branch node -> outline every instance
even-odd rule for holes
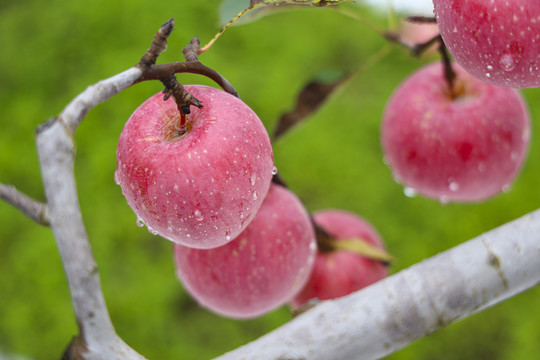
[[[182,52],[187,62],[198,62],[198,56],[201,54],[200,41],[198,37],[194,37],[190,42],[190,43],[183,48]]]

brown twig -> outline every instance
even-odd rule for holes
[[[31,198],[19,191],[13,186],[2,184],[0,184],[0,198],[20,210],[23,214],[37,223],[44,226],[49,226],[50,224],[47,204],[38,201]]]
[[[148,68],[155,64],[160,54],[166,50],[167,46],[167,39],[168,37],[174,29],[175,20],[172,18],[165,22],[161,27],[156,33],[154,37],[151,45],[141,59],[137,66],[143,69],[143,70]]]
[[[421,23],[428,24],[432,24],[436,23],[436,18],[431,16],[432,17],[422,16],[409,16],[404,19],[409,22],[423,24]]]
[[[185,58],[187,62],[198,62],[198,58],[201,53],[200,41],[198,37],[194,37],[187,46],[184,47],[182,51]]]
[[[189,73],[201,75],[207,77],[215,82],[227,92],[238,98],[238,94],[235,88],[231,85],[229,81],[216,71],[206,66],[199,62],[173,62],[175,63],[159,64],[155,65],[144,71],[142,76],[136,81],[139,82],[153,80],[165,81],[169,78],[170,74],[185,73]]]

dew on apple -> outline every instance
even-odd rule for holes
[[[457,182],[453,181],[449,183],[449,190],[453,192],[454,192],[458,191],[460,186],[459,185]]]
[[[449,196],[443,195],[439,197],[439,202],[443,205],[447,205],[450,201],[450,200]]]
[[[139,227],[143,227],[145,224],[144,220],[142,219],[143,218],[137,217],[136,221],[136,225]]]
[[[148,231],[149,232],[154,235],[158,235],[158,232],[154,229],[151,227],[149,226],[147,227]]]
[[[410,198],[417,196],[417,191],[415,189],[411,187],[405,186],[403,189],[403,191],[404,195]]]
[[[256,191],[254,191],[253,194],[253,200],[257,200],[258,196]]]
[[[272,170],[271,174],[274,175],[276,175],[278,173],[278,169],[275,165],[272,169]]]
[[[500,64],[503,70],[508,72],[514,70],[516,66],[516,62],[511,54],[503,54],[499,60],[499,64]]]
[[[204,216],[200,210],[195,210],[194,215],[195,219],[198,221],[202,221],[204,220]]]

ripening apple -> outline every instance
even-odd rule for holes
[[[453,67],[456,72],[455,94],[451,95],[440,63],[433,63],[423,67],[406,79],[395,91],[388,103],[383,118],[381,137],[385,159],[398,182],[425,196],[445,202],[475,202],[487,199],[508,188],[521,169],[528,150],[530,131],[530,119],[524,99],[518,90],[495,86],[476,79],[454,62]]]
[[[344,296],[374,283],[388,276],[387,266],[378,261],[367,258],[355,253],[343,250],[334,250],[330,252],[318,252],[310,278],[302,290],[291,300],[291,307],[298,308],[312,299],[326,300]],[[357,239],[361,239],[384,251],[384,247],[381,237],[374,227],[363,218],[353,213],[341,210],[330,209],[315,212],[313,216],[315,223],[338,241]]]
[[[211,248],[227,243],[243,231],[256,214],[269,188],[273,169],[273,152],[267,132],[256,114],[242,101],[222,90],[206,86],[194,85],[184,87],[203,103],[203,109],[193,107],[187,116],[187,131],[183,135],[179,131],[180,113],[173,98],[164,101],[161,93],[152,96],[131,115],[120,136],[117,152],[117,168],[114,179],[120,186],[127,201],[137,216],[139,224],[144,222],[150,231],[172,241],[196,248]]]
[[[279,185],[272,184],[266,197],[255,218],[237,238],[225,245],[214,249],[199,249],[189,248],[178,244],[174,244],[174,256],[178,277],[190,294],[204,307],[223,316],[237,318],[251,318],[261,315],[286,303],[301,289],[310,275],[316,251],[316,242],[313,227],[308,214],[299,199],[289,190]]]
[[[540,86],[540,30],[540,1],[532,0],[434,0],[434,10],[441,35],[450,53],[461,66],[476,77],[484,81],[500,86],[519,88],[528,88]]]

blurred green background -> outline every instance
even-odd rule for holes
[[[540,146],[535,125],[529,157],[511,191],[482,204],[446,205],[419,197],[407,198],[383,162],[379,138],[380,119],[386,101],[397,84],[408,74],[432,58],[414,59],[401,49],[393,47],[387,55],[359,73],[326,103],[308,122],[302,124],[274,144],[276,165],[289,186],[303,199],[309,209],[340,208],[356,212],[374,224],[385,239],[389,251],[400,260],[391,269],[394,273],[539,207]],[[1,0],[0,11],[0,182],[13,185],[39,200],[44,198],[34,140],[35,128],[57,113],[87,86],[137,64],[159,26],[171,17],[176,18],[176,29],[170,37],[168,49],[157,62],[181,61],[181,49],[195,35],[205,44],[218,30],[220,0],[192,1],[93,0],[85,1]],[[288,321],[291,317],[286,306],[260,318],[247,321],[229,320],[205,311],[190,299],[175,278],[170,243],[136,226],[136,219],[113,180],[116,144],[125,120],[142,101],[162,88],[158,82],[136,84],[90,112],[78,130],[76,172],[83,215],[100,271],[105,295],[116,330],[125,341],[149,359],[209,359],[248,342]],[[305,9],[279,13],[227,31],[200,61],[224,74],[271,131],[279,115],[293,106],[296,94],[307,81],[329,70],[351,71],[364,65],[387,44],[372,28],[330,9]],[[0,204],[0,353],[18,354],[37,359],[58,359],[77,330],[62,265],[50,230],[34,224],[4,202]],[[536,310],[540,295],[539,287],[429,336],[388,357],[392,359],[534,359],[540,358],[540,314]],[[540,120],[540,90],[524,90],[535,123]],[[367,8],[358,10],[362,17],[384,29],[389,25],[385,14],[374,14]],[[206,79],[192,75],[180,75],[180,82],[212,84]]]

